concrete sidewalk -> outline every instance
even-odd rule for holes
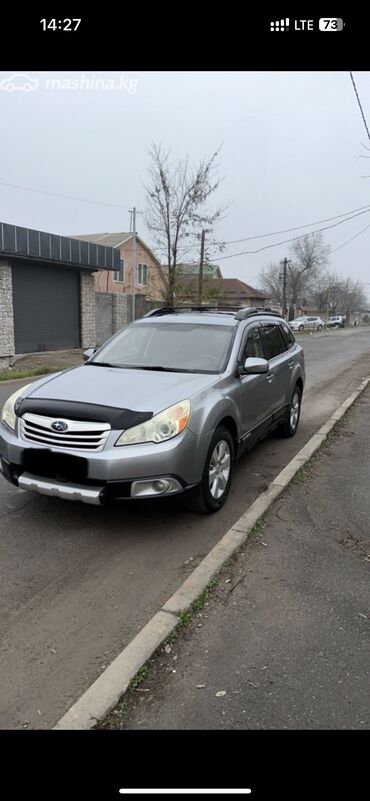
[[[370,515],[370,393],[367,389],[322,449],[271,510],[242,553],[220,574],[218,583],[205,605],[172,644],[155,656],[148,676],[127,697],[119,712],[113,713],[105,724],[106,728],[139,729],[361,729],[369,727]]]

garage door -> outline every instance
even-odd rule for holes
[[[40,264],[13,264],[13,293],[15,336],[15,353],[22,353],[80,347],[79,275],[78,271]]]

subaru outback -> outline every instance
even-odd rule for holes
[[[38,380],[20,389],[7,400],[2,410],[0,428],[0,460],[2,473],[14,485],[43,494],[100,505],[111,499],[149,498],[182,495],[188,506],[204,513],[213,513],[223,506],[229,492],[237,457],[277,426],[285,437],[291,437],[297,432],[305,377],[303,352],[286,322],[275,312],[255,308],[219,309],[202,307],[156,309],[122,329],[97,350],[88,349],[85,364]]]

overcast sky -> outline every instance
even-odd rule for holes
[[[39,85],[30,91],[0,91],[1,126],[0,135],[1,168],[0,182],[121,205],[127,208],[117,208],[17,189],[0,184],[0,220],[37,229],[66,234],[129,230],[129,207],[144,209],[144,182],[148,162],[147,149],[153,140],[171,148],[174,159],[188,154],[194,162],[216,149],[221,142],[220,174],[225,177],[215,199],[221,205],[230,204],[228,215],[218,226],[214,235],[225,242],[304,225],[370,205],[370,176],[370,161],[358,156],[370,155],[360,143],[369,145],[350,79],[347,72],[138,72],[112,73],[87,71],[83,73],[27,73]],[[370,229],[331,255],[331,266],[339,273],[370,284],[369,256]],[[217,260],[225,277],[236,277],[256,285],[259,268],[290,254],[288,243],[256,254]],[[325,232],[326,241],[335,249],[370,224],[370,212]],[[261,247],[295,235],[287,234],[228,245],[223,256]],[[355,73],[359,94],[370,126],[370,73]],[[80,81],[79,89],[46,88],[45,81],[51,78]],[[97,78],[115,82],[115,88],[94,89]],[[150,244],[142,216],[138,216],[137,231]],[[6,81],[14,72],[1,72],[0,81]],[[22,85],[23,76],[15,80]]]

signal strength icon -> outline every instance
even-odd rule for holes
[[[274,32],[276,31],[277,32],[289,30],[289,18],[285,18],[277,21],[271,21],[270,24],[270,30]]]

